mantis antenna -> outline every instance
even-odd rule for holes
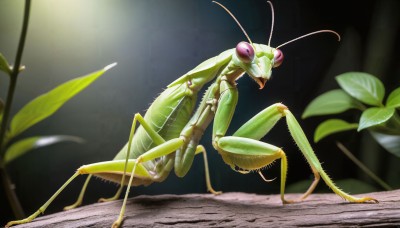
[[[236,18],[225,6],[220,3],[216,1],[212,1],[212,2],[217,4],[223,8],[235,21],[241,29],[244,34],[247,38],[250,44],[253,45],[253,44],[250,38],[244,29]]]
[[[272,36],[274,25],[274,11],[273,4],[269,1],[266,2],[270,5],[272,18],[271,27],[270,35],[269,38],[268,42],[268,46],[270,46],[270,41],[271,43]]]
[[[340,35],[336,32],[332,30],[317,30],[319,31],[312,32],[301,36],[288,41],[282,44],[277,46],[276,49],[277,49],[285,45],[295,41],[306,37],[309,36],[319,33],[331,33],[335,34],[338,38],[338,41],[342,40],[341,39]]]

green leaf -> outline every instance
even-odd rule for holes
[[[9,64],[3,55],[0,52],[0,71],[2,71],[9,75],[11,75],[12,71],[11,72],[11,68]]]
[[[62,142],[69,141],[73,142],[82,143],[83,141],[81,138],[72,136],[58,135],[54,135],[56,136],[40,136],[27,138],[19,141],[11,145],[6,152],[4,158],[4,164],[6,164],[34,149]]]
[[[393,108],[377,107],[373,107],[364,111],[361,116],[359,124],[358,131],[360,131],[366,128],[378,125],[383,123],[390,119],[393,115],[395,111],[395,109]]]
[[[375,131],[370,131],[371,134],[376,141],[386,150],[391,153],[400,158],[400,136],[398,135],[391,135],[379,133]]]
[[[322,94],[313,100],[306,108],[301,118],[306,118],[311,116],[324,115],[341,113],[350,109],[355,108],[362,109],[363,105],[356,100],[341,89],[332,90]]]
[[[349,72],[340,75],[336,77],[336,79],[340,86],[350,95],[366,104],[378,106],[382,106],[382,101],[385,93],[385,89],[381,81],[377,78],[369,74],[361,72]]]
[[[26,105],[15,115],[11,122],[10,132],[9,139],[16,136],[35,124],[48,117],[57,111],[61,106],[88,86],[98,78],[109,69],[116,65],[116,63],[107,66],[103,69],[82,77],[76,78],[65,83],[57,87],[49,92],[42,95],[36,98]]]
[[[387,99],[386,106],[387,107],[392,108],[399,108],[400,106],[400,87],[391,92]]]
[[[357,123],[349,123],[345,121],[338,119],[331,119],[323,122],[318,126],[315,132],[314,137],[314,142],[317,142],[329,135],[336,133],[350,130],[355,129],[357,129],[358,125]]]

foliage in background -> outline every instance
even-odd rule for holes
[[[318,142],[322,139],[330,135],[341,132],[352,130],[356,130],[359,132],[366,129],[376,141],[380,145],[395,156],[400,157],[400,123],[397,109],[400,107],[400,87],[394,90],[385,98],[385,88],[382,82],[376,77],[370,74],[362,72],[348,72],[336,76],[336,80],[341,89],[332,90],[324,93],[312,100],[305,110],[302,117],[305,118],[316,116],[339,114],[347,111],[351,109],[355,109],[361,112],[358,122],[349,123],[344,120],[336,118],[329,119],[319,124],[314,134],[314,142]],[[341,143],[337,141],[336,146],[366,174],[384,189],[391,191],[392,187],[379,177],[359,160]],[[360,187],[360,182],[356,186]]]
[[[7,172],[6,166],[12,161],[24,154],[35,149],[65,141],[81,142],[82,141],[79,137],[61,135],[43,136],[35,136],[19,140],[15,140],[17,136],[43,120],[51,116],[69,100],[86,88],[109,69],[116,65],[115,63],[105,67],[105,68],[81,77],[65,82],[52,90],[39,96],[31,101],[23,107],[9,120],[12,102],[19,73],[26,68],[20,64],[26,37],[29,20],[30,7],[31,3],[30,0],[26,0],[23,24],[14,67],[10,65],[6,58],[0,52],[0,71],[9,76],[9,86],[8,88],[6,102],[0,99],[0,172],[4,189],[13,211],[16,218],[20,218],[25,217],[22,208],[14,191],[13,185]]]
[[[376,141],[385,149],[400,158],[400,120],[398,110],[400,107],[400,87],[391,92],[385,100],[385,88],[382,82],[377,78],[372,75],[361,72],[349,72],[337,76],[336,79],[341,89],[332,90],[325,93],[316,98],[308,105],[303,114],[302,118],[307,118],[313,116],[337,114],[344,112],[350,109],[358,109],[361,113],[358,123],[349,123],[343,120],[334,118],[322,122],[317,128],[314,135],[314,141],[317,142],[323,138],[336,133],[351,130],[368,130]]]
[[[10,141],[20,134],[36,124],[49,117],[53,114],[69,100],[88,86],[101,76],[109,67],[103,69],[87,75],[73,79],[36,98],[27,104],[18,111],[11,120],[10,125],[3,140],[3,146],[6,147],[3,158],[0,162],[4,166],[15,159],[29,151],[45,146],[64,141],[68,141],[81,142],[82,140],[76,137],[60,135],[46,136],[36,136],[20,140],[16,142],[10,143]],[[0,116],[3,116],[1,111]]]
[[[319,94],[337,87],[331,78],[344,72],[364,72],[375,76],[385,83],[386,89],[390,89],[382,99],[382,106],[363,103],[350,95],[352,101],[357,100],[355,104],[348,101],[349,96],[347,92],[333,90],[326,95],[341,98],[335,100],[339,103],[334,109],[337,113],[330,113],[337,118],[351,118],[346,120],[355,125],[343,124],[349,128],[355,130],[359,128],[361,113],[369,108],[383,108],[388,106],[387,100],[390,94],[397,94],[391,91],[399,86],[400,78],[398,60],[397,54],[398,40],[400,29],[400,16],[398,12],[400,1],[374,1],[371,13],[371,19],[362,23],[350,23],[341,31],[342,41],[337,53],[324,77],[316,79],[318,82],[312,90],[312,95],[316,97],[315,93]],[[378,175],[393,188],[400,188],[400,159],[393,153],[387,153],[399,148],[399,135],[384,132],[383,137],[386,143],[380,138],[379,125],[367,127],[347,139],[341,138],[352,145],[355,158],[373,173]],[[336,152],[338,148],[349,158],[357,164],[356,160],[352,159],[343,149],[339,147],[339,142],[334,142],[335,137],[331,136],[323,141],[319,146],[333,146],[328,152]],[[355,178],[367,183],[371,183],[371,178],[378,182],[360,166],[362,172],[354,170],[351,175]],[[331,122],[331,129],[337,128],[344,131],[345,127],[341,126],[343,120]],[[335,167],[342,175],[347,177],[349,169],[342,163],[343,167]],[[392,124],[398,114],[398,107],[392,117],[384,125]],[[351,105],[351,110],[346,112],[338,107],[343,108],[342,102]],[[351,192],[363,193],[357,189],[360,185],[354,182]],[[381,187],[374,190],[388,189],[380,183]],[[328,115],[328,113],[320,113],[320,115]],[[337,162],[342,162],[339,156]],[[373,137],[378,138],[379,144]],[[369,27],[360,27],[361,24]],[[344,188],[337,180],[338,185]],[[361,103],[363,107],[357,107]],[[385,150],[381,145],[385,145]]]

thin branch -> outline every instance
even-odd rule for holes
[[[19,219],[25,217],[24,212],[15,191],[13,183],[12,183],[5,166],[3,163],[3,158],[6,150],[5,139],[13,98],[17,81],[18,75],[20,71],[21,67],[21,61],[25,43],[28,27],[31,2],[30,0],[26,0],[25,3],[24,15],[22,29],[18,46],[17,53],[14,65],[12,71],[10,75],[10,82],[7,96],[1,124],[0,129],[0,176],[2,180],[3,187],[15,217]]]
[[[4,155],[5,151],[5,145],[3,145],[7,128],[8,121],[10,113],[13,98],[15,90],[18,75],[20,71],[22,55],[24,49],[27,32],[29,22],[29,18],[30,10],[31,0],[25,0],[25,6],[23,23],[16,57],[12,72],[10,76],[10,82],[7,97],[3,114],[3,117],[0,129],[0,158],[2,159]]]
[[[386,190],[392,190],[394,189],[376,175],[367,167],[350,152],[342,143],[338,142],[336,142],[337,147],[351,160],[361,169],[371,178],[375,181],[383,188]]]

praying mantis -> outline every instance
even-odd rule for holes
[[[132,186],[148,185],[152,183],[164,181],[173,169],[177,177],[184,177],[190,169],[196,155],[201,154],[204,159],[205,175],[207,190],[213,194],[222,193],[214,190],[211,184],[206,151],[200,142],[206,128],[212,123],[212,145],[221,156],[224,162],[235,171],[244,174],[257,171],[264,180],[268,181],[259,170],[280,159],[281,166],[280,197],[283,204],[292,203],[304,200],[312,193],[321,178],[338,195],[348,201],[357,203],[372,202],[378,203],[376,199],[369,197],[355,197],[348,194],[339,189],[324,171],[301,127],[287,106],[281,103],[274,104],[264,109],[249,120],[231,135],[226,134],[234,114],[238,98],[236,81],[246,74],[262,89],[271,76],[273,68],[279,67],[283,62],[283,53],[279,48],[296,40],[319,33],[330,33],[340,37],[337,33],[331,30],[321,30],[304,35],[284,43],[273,49],[270,45],[272,35],[274,20],[272,19],[271,31],[267,45],[253,43],[239,22],[227,8],[218,2],[214,2],[223,8],[237,23],[247,38],[248,42],[242,41],[233,48],[225,51],[216,56],[205,61],[171,83],[167,87],[154,101],[143,116],[139,113],[135,113],[128,142],[117,154],[113,160],[95,163],[82,166],[71,176],[49,200],[34,213],[25,219],[8,222],[6,227],[29,222],[45,211],[54,199],[78,176],[84,174],[88,175],[77,201],[64,209],[72,209],[80,205],[86,189],[93,175],[120,184],[117,192],[113,197],[99,199],[104,202],[118,199],[123,191],[123,186],[127,186],[120,213],[112,227],[120,227],[123,221],[127,199]],[[286,122],[292,137],[309,164],[314,175],[314,180],[306,192],[298,199],[286,199],[284,195],[288,163],[285,152],[277,146],[260,141],[276,124],[281,118],[286,118]],[[205,85],[209,85],[202,96],[200,104],[195,108],[199,93]],[[268,1],[271,8],[273,16],[272,3]]]

